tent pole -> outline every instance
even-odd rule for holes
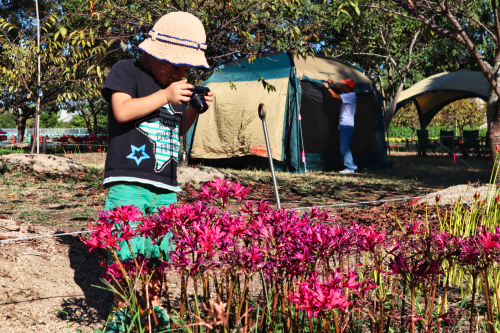
[[[268,136],[267,128],[265,119],[266,115],[266,111],[265,106],[262,102],[261,104],[260,102],[258,110],[259,117],[262,121],[264,134],[266,143],[267,151],[269,160],[270,168],[272,175],[273,182],[275,194],[277,205],[278,210],[282,209],[281,208],[280,200],[278,190],[276,178],[275,173],[270,146]]]
[[[302,160],[304,164],[305,173],[306,179],[307,177],[307,170],[306,161],[305,152],[305,148],[303,140],[302,129],[301,122],[301,118],[300,111],[298,115],[299,121],[299,126],[301,139],[302,145]],[[297,99],[298,101],[298,96]]]
[[[187,142],[186,136],[187,132],[186,125],[187,122],[186,117],[187,110],[185,109],[183,112],[182,121],[183,135],[182,142],[183,140],[182,149],[181,157],[180,166],[188,166],[187,155],[186,141]]]

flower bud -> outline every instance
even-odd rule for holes
[[[435,199],[437,203],[440,201],[441,197],[442,196],[438,194],[437,196],[436,194],[436,199]]]

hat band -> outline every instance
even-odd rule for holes
[[[183,39],[176,37],[163,34],[156,32],[152,29],[149,33],[149,36],[152,37],[152,40],[157,40],[163,42],[192,48],[198,50],[206,51],[207,49],[207,44],[205,43],[199,43],[195,41],[187,39]],[[158,36],[164,37],[177,40],[178,41],[166,40],[168,39],[159,38]],[[197,46],[193,45],[192,44],[197,44],[195,45]],[[191,44],[187,44],[187,43],[191,43]]]

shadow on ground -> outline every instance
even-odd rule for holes
[[[89,252],[87,246],[80,241],[78,237],[66,236],[58,239],[69,246],[69,252],[70,266],[74,271],[74,281],[81,289],[84,294],[84,298],[75,298],[65,299],[62,304],[62,311],[58,315],[62,320],[67,320],[71,323],[76,321],[80,324],[89,325],[105,321],[108,316],[113,304],[113,294],[108,291],[97,287],[106,287],[102,281],[102,269],[98,261],[106,259],[106,252],[102,250]]]
[[[487,158],[471,158],[460,160],[458,154],[455,160],[450,156],[445,154],[441,157],[438,153],[425,158],[412,155],[395,155],[391,156],[391,169],[371,171],[365,172],[373,177],[388,179],[411,180],[419,186],[431,189],[446,188],[454,185],[471,183],[479,181],[482,183],[488,183],[491,175],[493,163]]]

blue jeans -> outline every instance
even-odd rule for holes
[[[354,126],[341,125],[339,126],[340,142],[340,150],[343,157],[344,164],[346,168],[355,171],[358,167],[354,163],[351,150],[351,143],[354,130]]]

